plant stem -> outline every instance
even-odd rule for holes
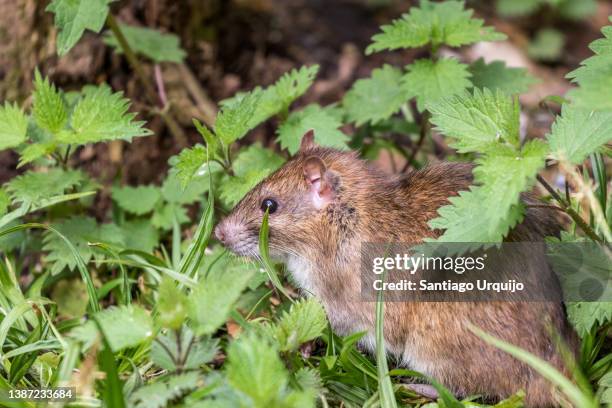
[[[561,197],[553,187],[549,185],[547,181],[540,175],[536,175],[537,179],[542,185],[560,205],[562,209],[566,212],[579,227],[593,240],[600,243],[603,243],[603,241],[593,230],[581,217],[571,206],[571,204]]]
[[[402,173],[406,172],[412,163],[415,159],[423,144],[425,139],[429,134],[431,129],[431,125],[429,121],[430,115],[428,111],[424,111],[420,118],[420,129],[419,138],[416,145],[406,163],[403,167],[401,171]]]

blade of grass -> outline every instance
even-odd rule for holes
[[[275,287],[279,291],[292,302],[293,301],[283,287],[281,282],[269,256],[269,229],[268,220],[269,214],[267,209],[264,214],[261,227],[259,233],[259,244],[260,260],[270,280]]]
[[[379,291],[377,296],[376,309],[375,336],[376,334],[376,352],[378,383],[380,402],[382,408],[397,408],[397,402],[389,374],[385,345],[384,334],[384,302],[383,291]],[[383,283],[386,274],[382,274]]]
[[[125,408],[126,406],[123,391],[123,386],[119,378],[116,362],[107,338],[97,317],[94,315],[92,320],[95,322],[102,339],[103,345],[102,349],[98,353],[98,364],[101,370],[106,373],[106,381],[103,393],[103,398],[107,407],[120,408]]]
[[[546,379],[559,388],[572,402],[575,406],[587,408],[595,408],[599,406],[592,395],[589,395],[576,386],[571,380],[566,377],[547,362],[527,351],[493,336],[475,326],[471,325],[469,328],[473,333],[488,343],[511,355],[521,361],[527,364],[535,370]]]

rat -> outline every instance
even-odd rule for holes
[[[372,353],[375,348],[375,303],[361,299],[360,247],[363,242],[383,242],[420,243],[426,239],[439,237],[442,231],[431,229],[427,222],[436,217],[439,207],[449,204],[448,198],[471,186],[473,165],[462,163],[440,163],[403,175],[388,175],[358,157],[357,152],[320,147],[314,143],[314,135],[311,130],[302,139],[299,152],[281,167],[253,188],[215,228],[215,234],[219,241],[237,255],[257,258],[259,231],[265,211],[269,212],[269,250],[272,258],[285,263],[293,281],[303,293],[318,298],[323,305],[333,329],[340,336],[362,331],[367,333],[359,344]],[[558,406],[558,396],[552,385],[528,366],[506,353],[489,345],[472,333],[468,326],[472,324],[493,335],[537,355],[569,377],[570,373],[551,335],[551,327],[575,354],[577,337],[567,320],[562,302],[384,302],[384,336],[386,349],[400,364],[434,378],[458,396],[479,395],[495,400],[506,398],[521,389],[525,391],[525,405],[529,407]],[[506,239],[523,242],[542,241],[545,236],[559,234],[560,226],[556,218],[541,208],[529,207],[523,221],[512,229]]]

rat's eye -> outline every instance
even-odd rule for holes
[[[274,200],[270,198],[267,198],[262,201],[261,205],[261,209],[264,213],[267,209],[269,213],[270,214],[274,213],[277,209],[278,207],[278,203]]]

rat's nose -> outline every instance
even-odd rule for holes
[[[216,227],[214,232],[216,237],[221,243],[225,244],[226,234],[221,224],[218,224]]]

